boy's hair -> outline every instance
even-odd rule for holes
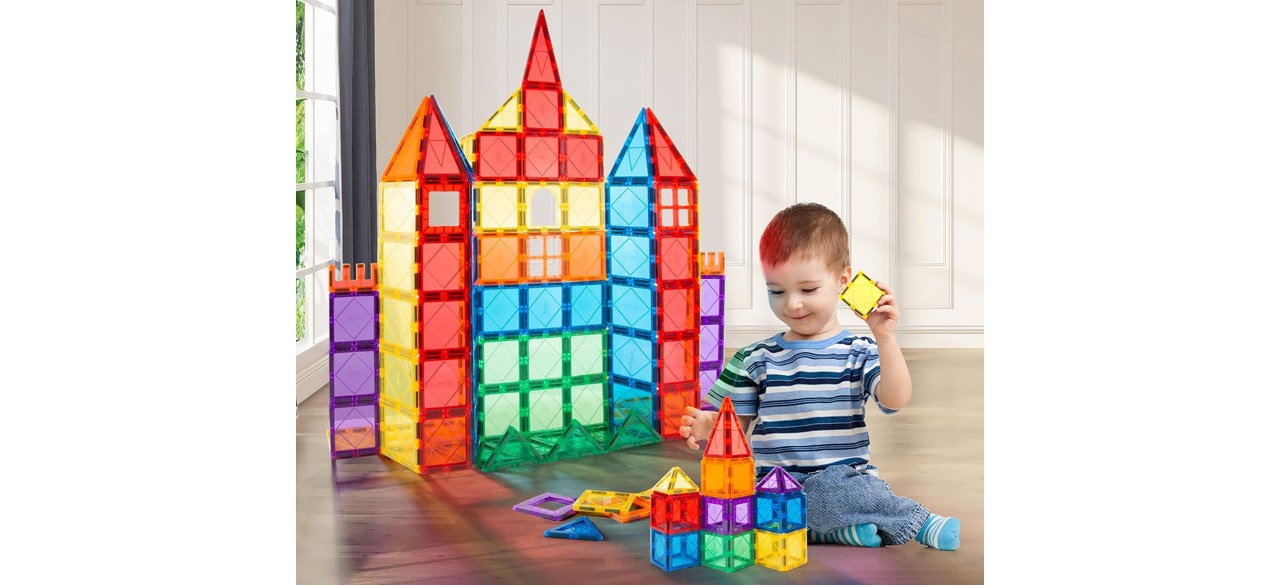
[[[760,260],[764,266],[774,266],[792,259],[818,258],[826,262],[832,272],[839,273],[850,265],[849,240],[848,231],[839,216],[821,204],[808,202],[791,205],[774,216],[761,235],[759,247]]]

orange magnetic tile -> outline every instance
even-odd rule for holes
[[[335,265],[329,265],[329,292],[377,291],[377,263],[370,265],[369,277],[365,277],[365,263],[356,263],[353,279],[351,271],[351,265],[344,263],[341,268],[341,277],[338,276]]]
[[[466,416],[445,418],[424,420],[421,424],[422,447],[420,451],[422,471],[431,471],[427,468],[455,467],[467,466],[468,460],[469,430],[470,426]]]
[[[713,275],[724,274],[724,252],[699,252],[701,275]]]
[[[424,123],[430,104],[430,98],[424,98],[417,109],[403,135],[380,180],[385,181],[416,181],[418,177],[418,159],[420,152],[422,140],[425,133]]]
[[[479,235],[478,268],[477,284],[491,284],[520,283],[519,251],[519,237],[515,235]]]
[[[685,407],[689,406],[698,407],[698,388],[694,388],[686,390],[668,391],[661,392],[661,433],[664,438],[674,438],[680,436],[679,430],[681,417],[684,415]]]
[[[632,502],[630,508],[624,511],[609,514],[609,517],[621,523],[625,523],[644,518],[648,518],[651,512],[650,505],[650,499],[647,497],[640,497],[637,493],[637,497]]]
[[[740,498],[754,494],[755,467],[753,458],[724,458],[704,457],[701,462],[701,495],[724,499]]]
[[[574,280],[602,280],[605,276],[605,245],[604,234],[598,232],[592,233],[567,234],[568,250],[569,254],[567,279]]]

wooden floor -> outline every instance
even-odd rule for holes
[[[296,475],[297,491],[297,582],[301,584],[360,583],[553,583],[561,585],[598,585],[612,583],[977,583],[983,581],[983,350],[906,350],[915,388],[912,405],[893,418],[869,411],[873,460],[895,493],[915,499],[933,511],[962,519],[961,548],[953,552],[936,551],[914,543],[890,548],[868,549],[831,545],[809,546],[809,563],[785,574],[754,566],[729,575],[701,566],[668,574],[648,563],[648,522],[622,524],[606,518],[591,518],[607,538],[602,542],[547,539],[542,532],[555,523],[511,510],[512,505],[547,491],[574,496],[589,488],[639,492],[648,488],[672,466],[679,466],[698,481],[700,454],[675,441],[593,457],[485,474],[469,470],[422,478],[382,457],[368,457],[330,462],[326,438],[328,388],[316,392],[298,407]]]

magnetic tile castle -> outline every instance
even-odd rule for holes
[[[522,84],[480,129],[458,141],[433,95],[423,99],[379,183],[378,222],[376,437],[380,453],[421,474],[474,466],[484,471],[596,454],[675,437],[684,406],[699,404],[699,377],[723,364],[723,255],[700,258],[696,178],[651,110],[642,109],[609,175],[604,176],[603,136],[562,86],[544,14],[539,13]],[[703,303],[701,291],[709,285],[716,296]]]

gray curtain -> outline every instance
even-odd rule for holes
[[[341,197],[341,263],[368,263],[376,262],[376,199],[377,181],[375,132],[374,19],[374,0],[338,0],[339,66]]]

